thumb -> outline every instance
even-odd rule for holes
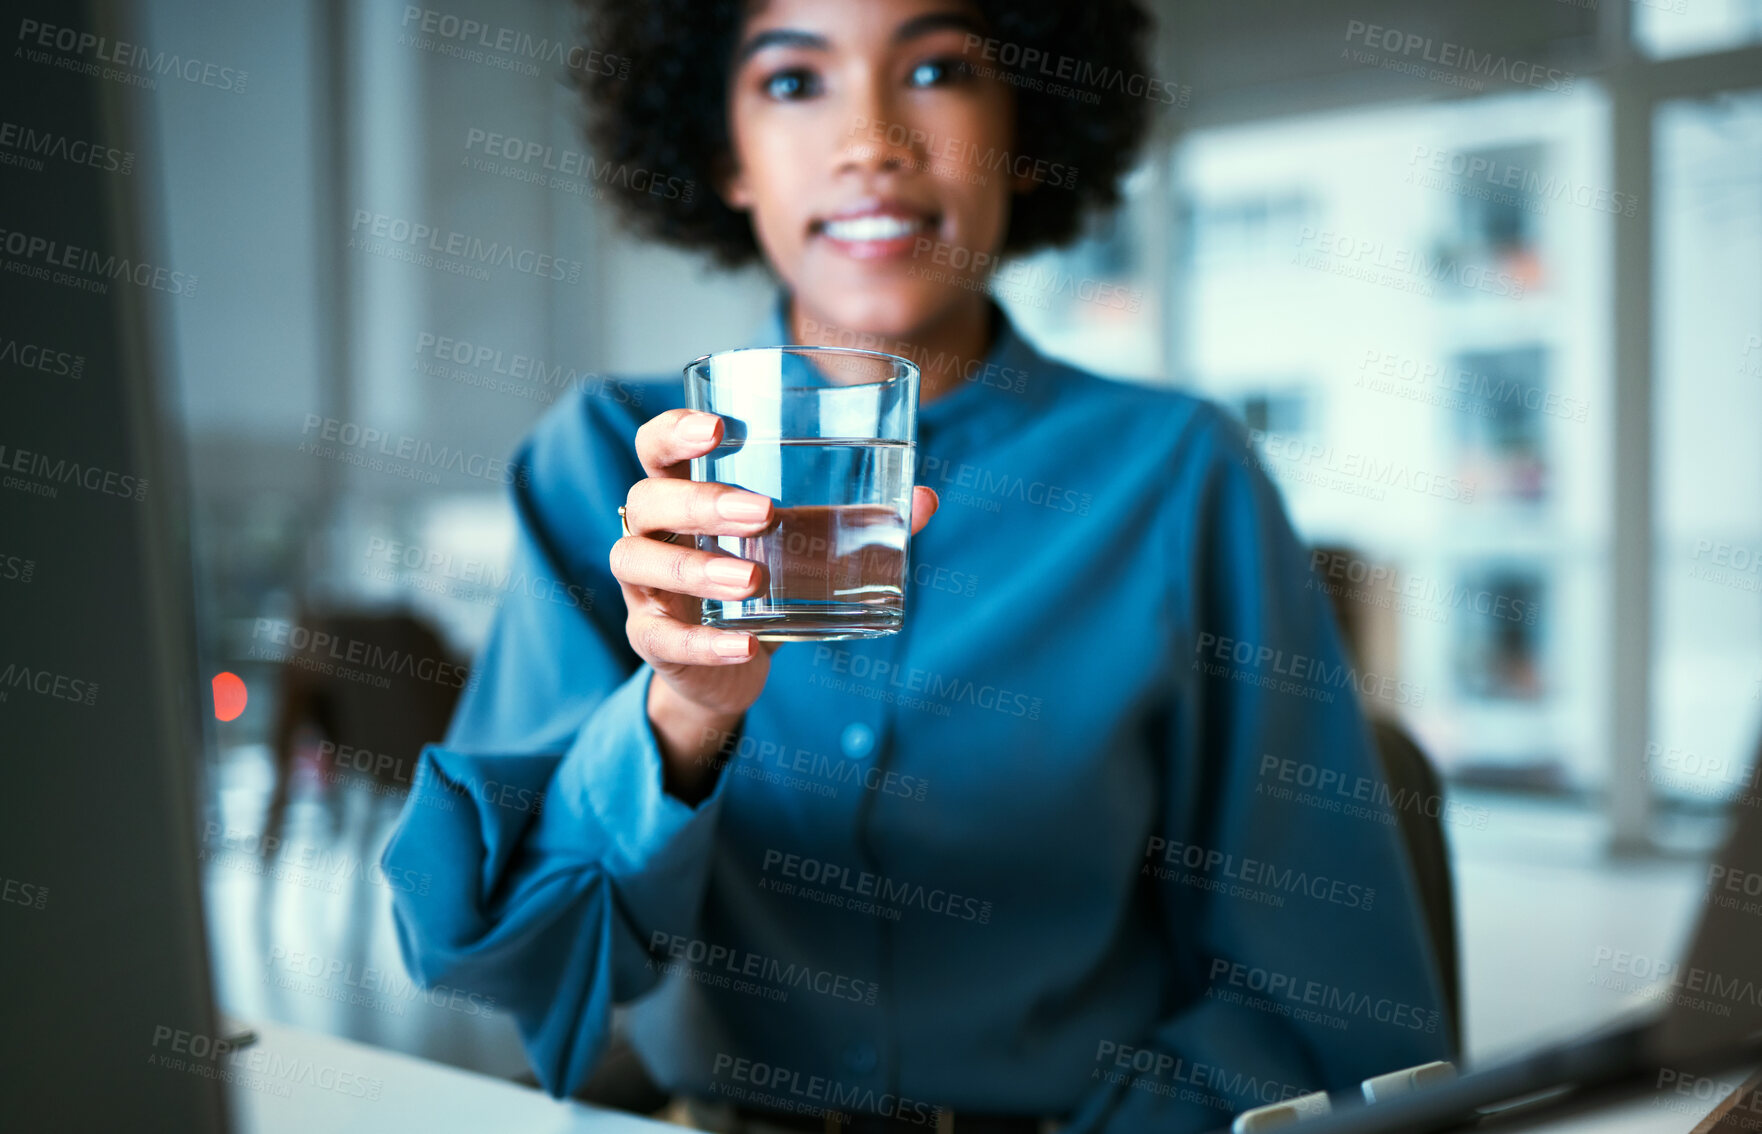
[[[928,521],[939,509],[940,503],[938,494],[932,489],[918,485],[913,492],[911,515],[911,530],[914,535],[923,528]]]

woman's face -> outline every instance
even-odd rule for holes
[[[976,9],[958,0],[772,0],[750,8],[736,42],[729,96],[732,166],[721,190],[731,207],[748,211],[764,254],[796,299],[798,316],[850,330],[909,339],[959,312],[983,311],[983,281],[1006,233],[1011,192],[1026,186],[1010,177],[1014,132],[1014,93],[1004,82],[970,73],[962,60],[979,58],[975,37],[985,34]]]

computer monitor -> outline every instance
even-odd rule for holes
[[[84,36],[131,41],[117,8],[97,5],[38,5],[33,17],[12,19],[18,49],[0,70],[0,116],[29,160],[0,166],[0,556],[0,765],[6,777],[0,832],[0,967],[6,978],[6,1126],[21,1130],[223,1130],[226,1104],[201,905],[194,801],[201,767],[204,676],[198,672],[179,451],[156,370],[153,305],[182,300],[141,219],[150,214],[157,151],[144,129],[152,96],[101,65],[76,66]],[[130,171],[108,168],[110,150],[135,156]]]

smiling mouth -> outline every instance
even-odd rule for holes
[[[910,254],[917,240],[937,228],[940,218],[934,215],[884,211],[837,217],[820,218],[810,225],[810,235],[822,238],[837,251],[857,259],[888,259]]]
[[[928,226],[928,218],[912,218],[888,215],[872,215],[850,218],[821,221],[820,231],[832,239],[851,242],[888,240],[914,235]]]

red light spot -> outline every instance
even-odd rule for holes
[[[242,714],[247,704],[248,698],[245,683],[235,673],[223,672],[212,678],[212,687],[215,717],[221,721],[232,721]]]

